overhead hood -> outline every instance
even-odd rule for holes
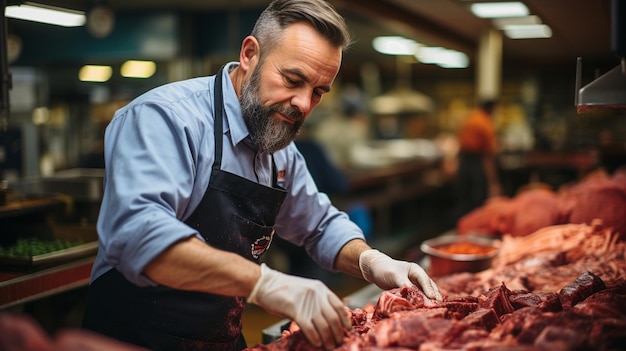
[[[385,94],[376,97],[372,99],[370,107],[372,112],[379,115],[417,114],[424,113],[429,113],[433,111],[434,105],[432,98],[431,98],[426,95],[407,87],[398,87]]]
[[[397,70],[395,87],[386,93],[377,96],[372,99],[370,103],[370,109],[374,114],[381,115],[399,115],[422,114],[427,114],[433,112],[434,108],[434,103],[432,98],[416,90],[411,88],[411,63],[400,56],[396,56],[396,68]]]
[[[575,103],[578,113],[582,113],[596,109],[622,109],[626,110],[626,1],[618,0],[611,0],[611,15],[612,19],[611,28],[612,35],[611,42],[612,49],[620,58],[620,64],[585,86],[581,88],[582,59],[578,57],[576,72],[576,88]]]
[[[577,95],[575,101],[578,113],[582,113],[597,109],[622,109],[626,110],[626,58],[621,58],[621,64],[615,67],[582,88],[580,86],[580,77],[582,68],[581,59],[579,58],[577,63],[576,84]]]

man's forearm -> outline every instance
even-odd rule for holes
[[[363,278],[361,271],[359,267],[359,257],[362,252],[372,248],[368,245],[363,240],[357,239],[348,242],[344,246],[340,251],[338,256],[335,262],[335,269],[339,271],[359,278]]]
[[[248,296],[260,276],[260,266],[236,254],[214,248],[197,238],[193,237],[173,245],[152,261],[144,270],[144,274],[156,282],[163,285],[178,289],[204,292],[230,296]]]

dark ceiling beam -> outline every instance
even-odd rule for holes
[[[440,45],[452,49],[463,51],[467,53],[472,53],[476,50],[477,42],[468,38],[460,35],[422,15],[412,12],[389,1],[377,0],[337,0],[333,2],[338,9],[360,15],[384,24],[390,28],[396,30],[401,33],[410,33],[419,37],[421,41],[431,45]]]

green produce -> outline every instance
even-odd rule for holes
[[[65,249],[82,244],[84,243],[79,241],[59,240],[61,239],[53,240],[44,240],[30,237],[32,238],[19,238],[12,246],[0,246],[0,256],[20,258],[27,258]]]

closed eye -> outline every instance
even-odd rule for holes
[[[284,80],[288,86],[295,88],[299,87],[308,82],[307,76],[303,74],[300,70],[294,69],[293,70],[287,69],[283,73]],[[314,88],[312,94],[314,99],[318,101],[322,98],[322,95],[330,91],[330,86],[320,86]],[[298,77],[294,78],[293,76]]]
[[[323,94],[324,94],[328,91],[326,91],[322,89],[315,89],[313,92],[313,93],[316,97],[321,98]]]
[[[288,76],[283,76],[286,78],[284,78],[287,84],[291,86],[296,87],[302,84],[302,81],[300,80],[292,79],[292,78]]]

